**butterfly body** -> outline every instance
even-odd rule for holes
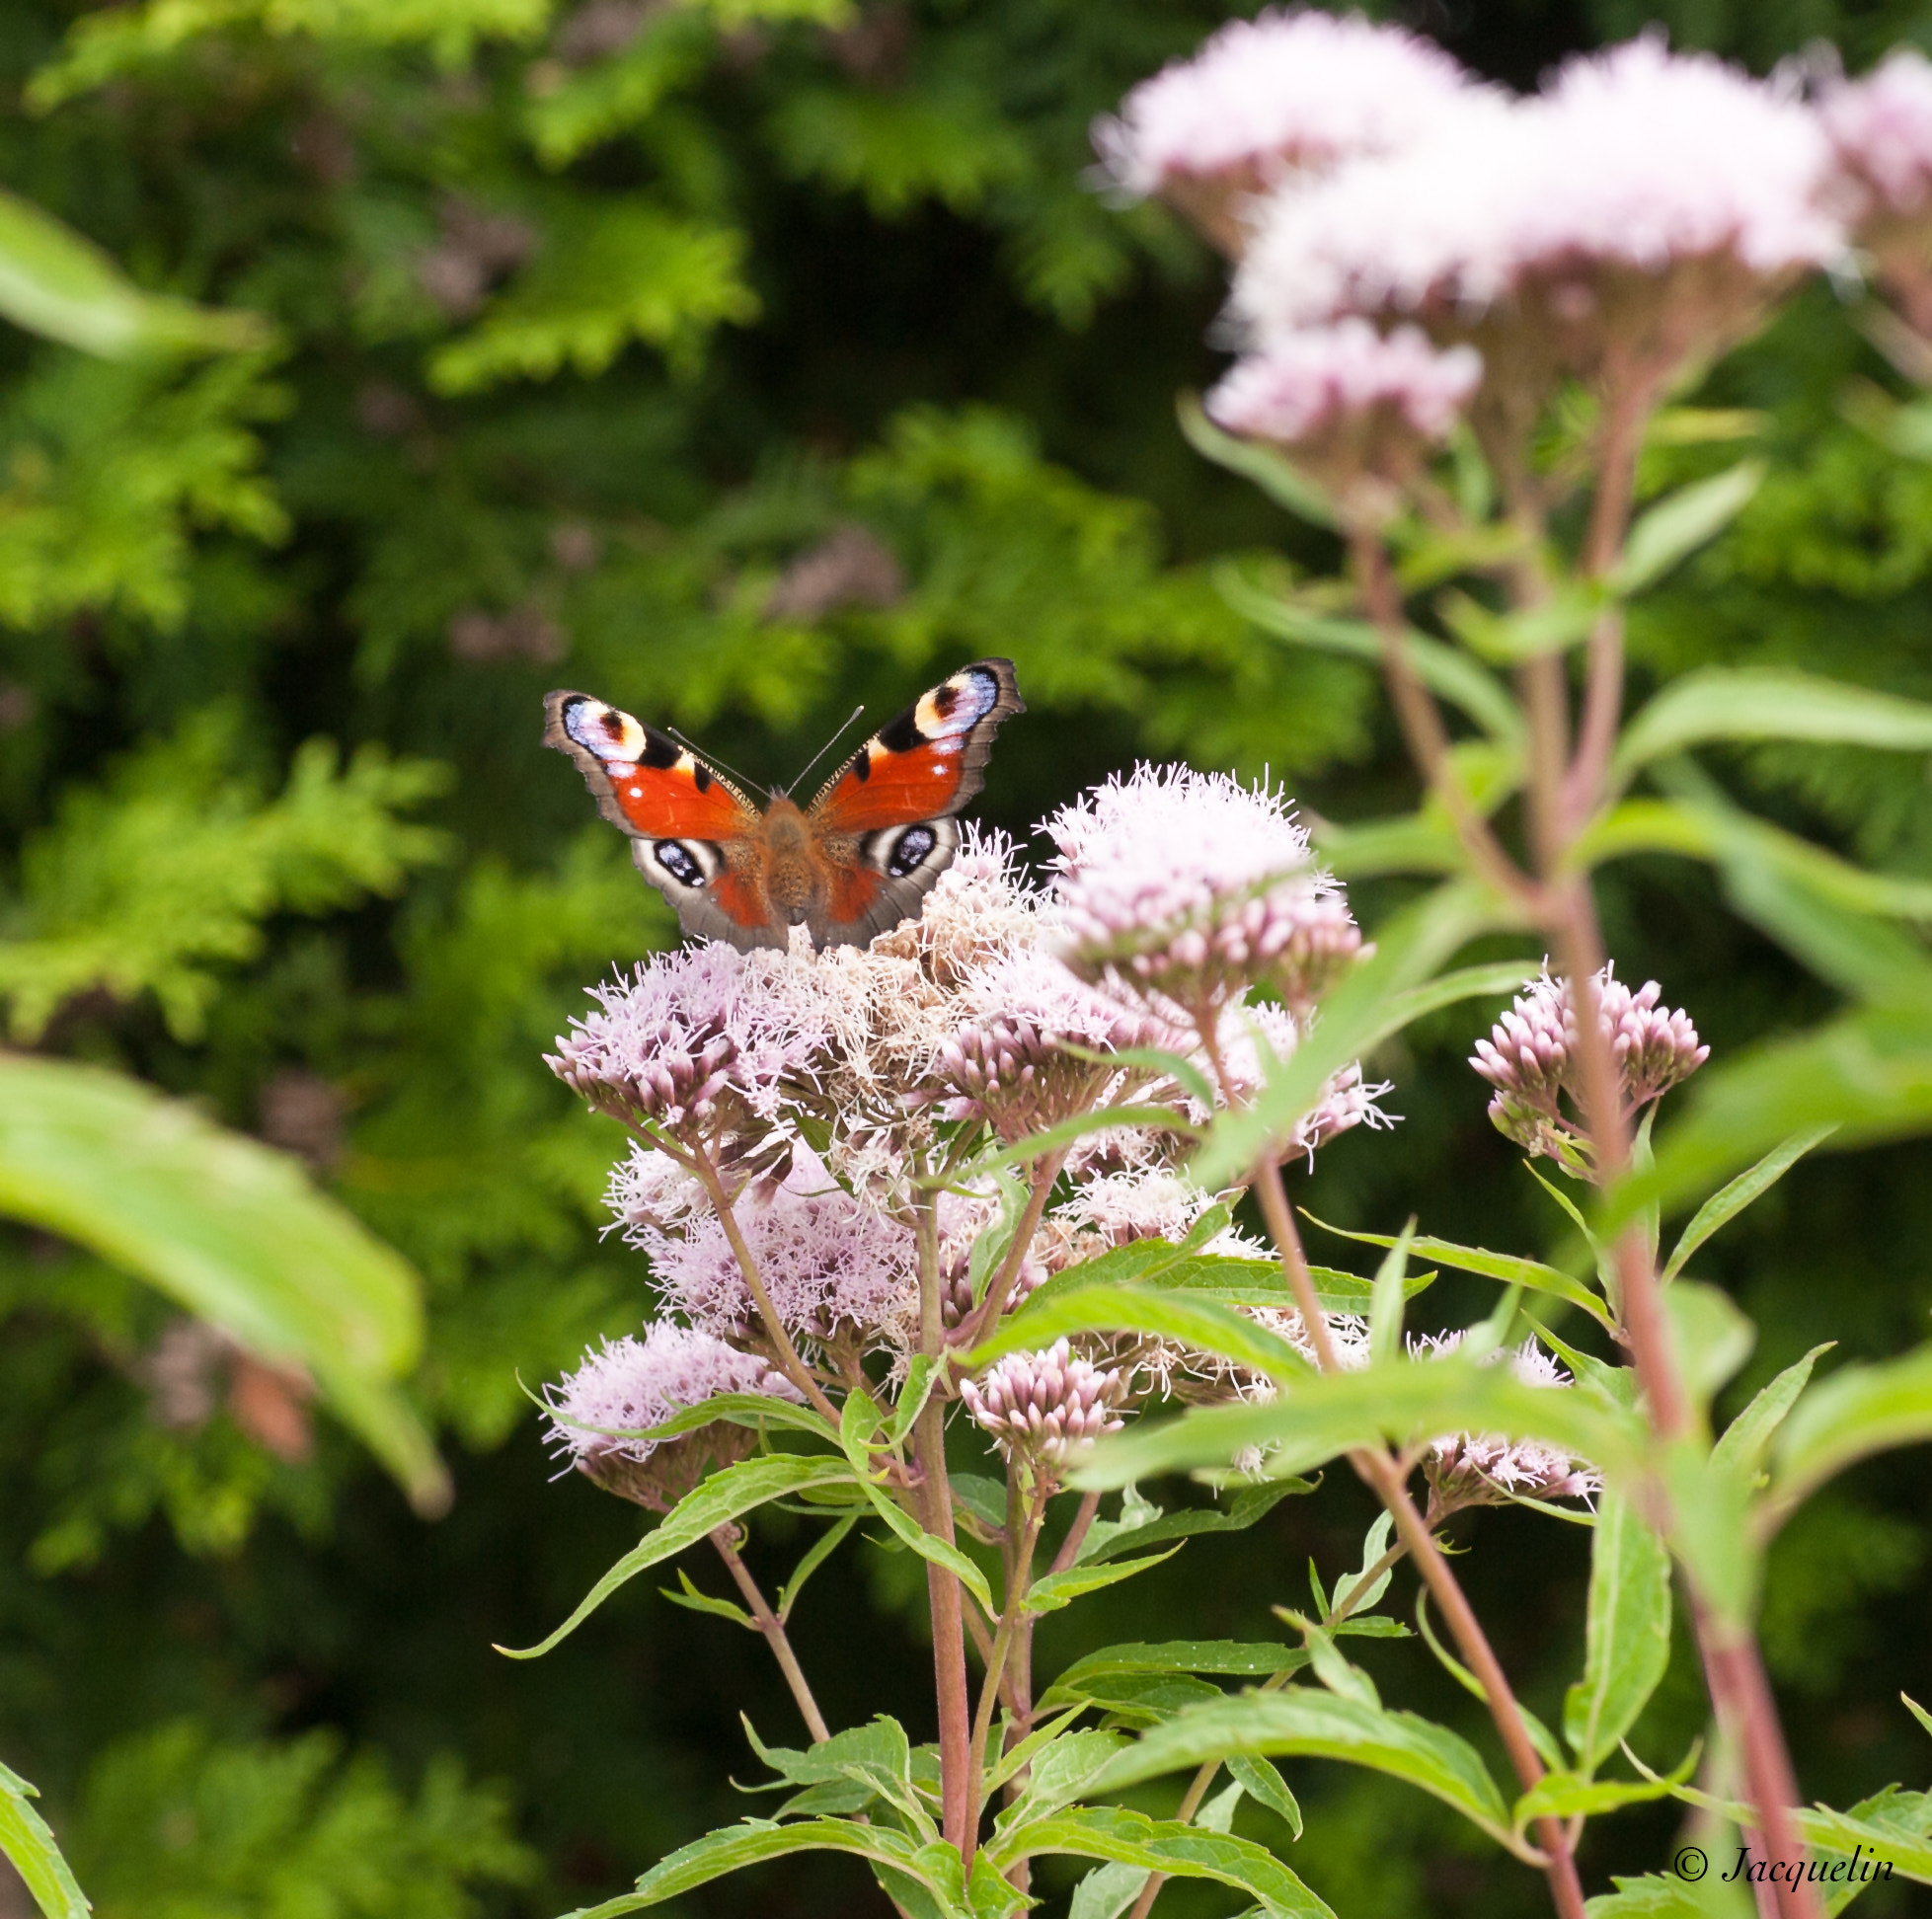
[[[742,949],[785,946],[792,926],[809,926],[815,945],[862,944],[914,913],[959,847],[956,813],[979,789],[993,733],[1002,719],[1022,711],[1010,661],[990,658],[960,669],[865,743],[806,807],[776,790],[762,813],[736,786],[678,741],[589,695],[566,690],[547,695],[544,742],[572,755],[606,817],[632,837],[634,862],[675,907],[686,933],[729,941]]]

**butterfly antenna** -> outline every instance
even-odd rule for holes
[[[792,790],[796,790],[810,772],[861,716],[865,710],[862,703],[824,743],[801,771],[792,784]]]
[[[699,747],[675,727],[666,727],[665,731],[701,759],[710,761],[753,790],[763,793],[770,799],[772,790],[762,783],[749,778],[717,755]]]

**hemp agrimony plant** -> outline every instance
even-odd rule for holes
[[[1705,1242],[1813,1147],[1921,1128],[1932,1049],[1932,961],[1904,926],[1932,915],[1924,883],[1868,874],[1741,809],[1688,755],[1709,742],[1786,737],[1932,750],[1932,710],[1790,673],[1710,671],[1666,685],[1626,721],[1623,609],[1746,504],[1761,469],[1747,460],[1636,507],[1647,443],[1717,444],[1737,427],[1676,398],[1816,270],[1891,291],[1870,328],[1909,380],[1932,373],[1932,66],[1901,54],[1871,80],[1765,84],[1647,38],[1563,69],[1535,99],[1507,99],[1402,32],[1306,13],[1238,24],[1131,95],[1099,143],[1122,192],[1166,196],[1235,262],[1230,318],[1245,352],[1187,424],[1196,444],[1341,539],[1342,576],[1228,579],[1234,601],[1280,639],[1378,661],[1425,787],[1415,814],[1307,836],[1277,793],[1183,768],[1139,768],[1049,819],[1050,876],[1031,883],[1001,840],[971,834],[921,914],[860,950],[688,951],[653,960],[560,1041],[554,1069],[633,1136],[609,1198],[660,1293],[664,1315],[551,1389],[552,1439],[596,1483],[661,1516],[546,1647],[630,1576],[708,1543],[743,1604],[686,1593],[769,1642],[811,1743],[758,1750],[787,1796],[771,1816],[694,1840],[597,1912],[641,1910],[746,1864],[824,1847],[863,1859],[902,1914],[989,1919],[1029,1908],[1042,1855],[1088,1859],[1073,1919],[1145,1918],[1171,1876],[1215,1880],[1267,1915],[1330,1909],[1274,1852],[1229,1830],[1244,1794],[1300,1826],[1277,1757],[1369,1765],[1433,1795],[1543,1879],[1565,1919],[1585,1911],[1575,1856],[1586,1819],[1673,1794],[1709,1831],[1731,1824],[1761,1910],[1811,1919],[1892,1873],[1932,1881],[1932,1796],[1893,1789],[1847,1810],[1804,1809],[1752,1632],[1764,1546],[1807,1494],[1857,1457],[1932,1434],[1932,1348],[1811,1381],[1812,1353],[1714,1433],[1710,1408],[1753,1339],[1739,1310],[1687,1270]],[[1552,1263],[1396,1230],[1372,1281],[1310,1264],[1289,1184],[1337,1131],[1390,1123],[1361,1060],[1414,1018],[1465,1000],[1514,997],[1472,1057],[1495,1120],[1575,1223],[1575,1246]],[[1359,1567],[1269,1642],[1112,1647],[1055,1675],[1034,1669],[1038,1619],[1163,1563],[1194,1532],[1249,1527],[1342,1461],[1383,1505]],[[1736,905],[1853,1002],[1826,1029],[1710,1071],[1652,1142],[1660,1100],[1707,1064],[1693,1022],[1604,953],[1590,875],[1609,859],[1658,850],[1711,863]],[[833,1730],[787,1630],[800,1585],[863,1523],[926,1562],[939,1741],[916,1748],[895,1719]],[[1465,1507],[1507,1500],[1593,1527],[1588,1622],[1559,1730],[1524,1710],[1441,1547],[1441,1525]],[[1389,1613],[1414,1569],[1416,1629],[1493,1718],[1509,1780],[1454,1730],[1388,1708],[1343,1642],[1409,1631]],[[1708,1685],[1716,1736],[1688,1754],[1637,1754],[1625,1740],[1668,1661],[1675,1576]],[[1498,1281],[1495,1311],[1446,1336],[1405,1333],[1412,1258]],[[738,1555],[748,1515],[779,1500],[823,1524],[782,1591],[768,1596]],[[1338,878],[1402,872],[1433,883],[1364,942]],[[1593,1916],[1701,1909],[1678,1881],[1646,1878],[1590,1901]],[[1145,1490],[1177,1468],[1202,1474],[1218,1501],[1164,1513]],[[1445,969],[1472,939],[1501,933],[1544,960]],[[1183,1774],[1168,1819],[1121,1806],[1121,1791]],[[1920,401],[1886,416],[1900,445],[1927,443]],[[1663,1213],[1698,1205],[1665,1258]]]

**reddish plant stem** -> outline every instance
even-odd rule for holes
[[[1070,1569],[1098,1514],[1101,1498],[1099,1492],[1090,1492],[1083,1495],[1075,1516],[1049,1567],[1049,1573],[1057,1574]]]
[[[960,1328],[960,1343],[968,1351],[985,1338],[998,1321],[1039,1226],[1053,1185],[1069,1151],[1063,1147],[1045,1156],[1037,1166],[1027,1204],[1002,1264],[991,1278],[979,1307]]]
[[[932,1628],[941,1769],[942,1834],[966,1858],[976,1822],[969,1794],[971,1710],[966,1658],[963,1593],[957,1575],[929,1560],[925,1562]],[[950,1546],[956,1544],[953,1503],[945,1457],[944,1406],[936,1391],[922,1409],[913,1428],[915,1513],[924,1529]],[[939,1275],[937,1229],[933,1195],[919,1201],[915,1224],[919,1268],[922,1351],[938,1359],[945,1345]]]
[[[760,1588],[738,1555],[733,1527],[721,1525],[709,1536],[742,1594],[760,1633],[764,1636],[799,1708],[813,1744],[824,1742],[831,1736],[781,1621],[768,1604]]]
[[[1531,1740],[1509,1683],[1473,1610],[1424,1519],[1408,1496],[1400,1463],[1381,1448],[1365,1447],[1350,1454],[1350,1463],[1392,1516],[1399,1541],[1414,1559],[1479,1684],[1511,1765],[1524,1791],[1534,1788],[1546,1770]],[[1336,1370],[1335,1349],[1292,1216],[1278,1165],[1269,1156],[1257,1167],[1253,1184],[1284,1271],[1324,1371]],[[1545,1859],[1543,1869],[1556,1911],[1565,1919],[1584,1919],[1584,1901],[1569,1835],[1562,1821],[1546,1817],[1535,1828]]]

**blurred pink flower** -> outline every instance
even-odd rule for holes
[[[1492,379],[1520,381],[1535,373],[1517,363],[1524,354],[1589,373],[1617,354],[1655,378],[1736,337],[1794,274],[1842,259],[1847,235],[1830,201],[1831,151],[1816,114],[1799,102],[1706,55],[1673,55],[1650,35],[1601,54],[1571,60],[1541,97],[1505,106],[1479,96],[1420,140],[1386,157],[1361,160],[1298,191],[1277,193],[1261,214],[1235,286],[1235,310],[1259,345],[1348,315],[1416,316],[1437,340],[1472,338],[1482,345]]]
[[[1294,172],[1320,170],[1355,156],[1388,152],[1416,138],[1475,84],[1455,61],[1431,42],[1399,29],[1313,11],[1295,11],[1229,23],[1213,35],[1191,60],[1173,63],[1125,97],[1119,117],[1096,121],[1093,139],[1108,172],[1128,193],[1167,195],[1229,253],[1239,253],[1241,199]]]
[[[1822,121],[1841,162],[1869,195],[1896,214],[1922,210],[1932,190],[1932,62],[1917,48],[1903,47],[1893,52],[1875,71],[1857,80],[1841,82],[1827,90],[1820,107]]]
[[[1344,421],[1383,411],[1425,439],[1438,440],[1447,434],[1481,378],[1482,360],[1472,347],[1437,350],[1415,326],[1403,326],[1385,338],[1364,320],[1351,317],[1334,325],[1284,334],[1261,352],[1238,361],[1207,396],[1205,409],[1211,419],[1231,432],[1292,446],[1329,430]]]

